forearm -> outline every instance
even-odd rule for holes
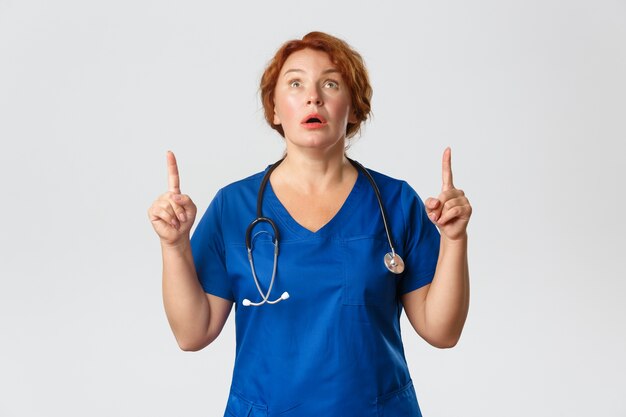
[[[459,339],[469,310],[469,276],[467,256],[467,235],[460,239],[453,241],[449,240],[442,235],[441,239],[440,252],[434,279],[429,288],[424,305],[425,327],[430,338],[437,345],[450,347],[455,345]]]
[[[208,343],[207,338],[210,319],[210,312],[208,300],[198,280],[188,239],[181,244],[176,246],[162,245],[163,269],[163,298],[166,314],[171,328],[182,350],[195,350],[202,347]]]

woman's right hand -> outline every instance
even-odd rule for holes
[[[168,181],[168,191],[157,198],[148,210],[148,216],[154,229],[160,238],[162,244],[170,246],[175,246],[189,239],[190,230],[195,220],[197,209],[190,197],[181,193],[178,169],[176,159],[172,152],[168,150],[167,157]]]

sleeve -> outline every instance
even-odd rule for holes
[[[223,195],[221,189],[212,201],[202,217],[191,238],[191,249],[198,278],[205,292],[223,298],[234,301],[230,280],[226,269],[225,258],[225,250],[222,225],[222,217]]]
[[[404,246],[403,258],[405,262],[405,270],[400,283],[399,293],[404,294],[417,289],[432,282],[435,272],[439,255],[440,239],[439,231],[427,216],[424,204],[419,196],[407,183],[403,182],[401,193],[401,207],[405,221]]]

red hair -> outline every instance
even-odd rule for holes
[[[274,93],[280,72],[287,58],[293,53],[307,48],[327,53],[330,59],[340,72],[344,81],[350,92],[352,107],[356,117],[357,123],[348,123],[346,130],[346,138],[350,138],[359,132],[362,124],[368,117],[371,112],[371,102],[372,92],[367,71],[361,55],[353,49],[344,41],[328,34],[320,32],[310,32],[300,40],[289,40],[281,46],[267,66],[261,79],[260,87],[261,99],[264,109],[265,118],[269,125],[284,137],[283,126],[274,124]]]

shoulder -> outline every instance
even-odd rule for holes
[[[371,169],[366,168],[374,180],[380,192],[382,203],[384,204],[386,211],[402,217],[414,215],[420,213],[424,210],[424,204],[422,199],[409,183],[402,179],[398,179]]]
[[[368,168],[366,168],[374,180],[383,197],[392,198],[401,196],[405,198],[409,196],[417,196],[416,192],[405,180],[392,177],[375,170]]]
[[[379,187],[383,186],[394,187],[402,187],[407,182],[403,180],[391,177],[392,176],[387,175],[375,170],[366,167],[367,171],[371,174],[373,178]]]
[[[242,179],[232,182],[226,185],[219,190],[218,193],[224,195],[230,195],[239,193],[246,190],[253,189],[258,190],[258,186],[259,186],[266,171],[260,171]]]
[[[230,183],[219,189],[211,201],[206,210],[201,222],[212,225],[211,228],[217,231],[216,224],[220,224],[224,234],[229,228],[231,223],[238,224],[241,217],[250,218],[254,215],[259,187],[265,171],[261,171],[239,180]]]
[[[212,202],[219,208],[221,215],[226,217],[244,215],[248,218],[250,212],[254,213],[254,209],[256,206],[256,202],[261,182],[266,171],[260,171],[249,176],[230,183],[219,189]]]

